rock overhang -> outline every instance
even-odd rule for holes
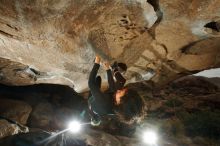
[[[124,0],[118,1],[90,1],[86,0],[78,1],[63,1],[59,0],[55,1],[16,1],[12,0],[8,1],[1,1],[0,33],[1,83],[13,85],[23,85],[45,83],[63,84],[72,87],[79,92],[87,89],[87,84],[88,76],[96,52],[112,61],[116,60],[128,64],[128,69],[125,75],[128,80],[128,83],[147,80],[151,80],[157,85],[161,86],[179,77],[197,72],[205,69],[219,67],[220,48],[219,33],[210,28],[204,27],[207,23],[214,21],[218,22],[220,18],[220,2],[214,0],[201,2],[195,1],[184,1],[176,0],[171,2],[166,0],[158,1],[148,1],[142,0],[128,1]],[[100,69],[100,74],[105,78],[105,71]],[[91,40],[90,36],[95,36]]]

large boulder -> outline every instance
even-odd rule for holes
[[[30,126],[32,128],[40,128],[46,130],[50,130],[65,129],[69,121],[70,121],[80,113],[74,108],[76,107],[71,108],[55,106],[55,105],[48,102],[40,102],[33,108],[33,112],[30,115],[30,117],[28,121],[28,126]]]
[[[34,107],[33,111],[30,116],[28,123],[30,124],[27,124],[31,127],[47,129],[49,129],[47,130],[51,129],[54,119],[54,109],[53,105],[47,102],[41,103],[37,104],[36,107]]]
[[[59,0],[53,1],[49,0],[41,1],[25,1],[9,0],[0,2],[0,82],[9,85],[23,85],[43,83],[51,83],[67,85],[79,92],[87,89],[87,84],[88,76],[96,52],[112,62],[117,59],[120,62],[125,62],[128,66],[128,70],[125,76],[128,80],[128,83],[146,80],[151,80],[156,85],[161,86],[179,77],[197,72],[203,70],[220,66],[219,52],[220,46],[219,30],[220,18],[220,1],[214,0],[207,1],[187,0],[186,1],[176,0],[172,1],[168,0],[137,0],[127,1],[121,0],[101,1],[97,0],[65,1]],[[102,77],[106,79],[104,70],[101,70]]]
[[[32,107],[28,104],[22,101],[7,99],[2,99],[4,98],[0,99],[0,114],[1,116],[6,118],[17,122],[21,124],[26,124],[30,113],[32,111]]]
[[[121,125],[120,129],[114,125],[114,121],[106,122],[107,128],[103,126],[95,127],[85,124],[79,134],[73,134],[65,131],[68,122],[74,115],[78,115],[78,113],[74,113],[74,107],[73,109],[65,107],[56,108],[52,103],[44,102],[40,102],[34,107],[33,116],[38,119],[32,119],[31,123],[38,127],[50,129],[54,122],[61,130],[54,133],[45,132],[30,128],[31,132],[23,134],[15,135],[21,126],[1,119],[0,124],[3,123],[1,131],[6,133],[4,135],[13,135],[0,139],[0,145],[8,146],[31,145],[36,145],[34,144],[51,146],[55,145],[66,146],[72,145],[81,146],[87,145],[104,146],[114,145],[115,146],[136,146],[134,145],[142,146],[147,145],[142,143],[142,135],[145,130],[152,129],[158,132],[159,136],[158,145],[171,146],[188,145],[193,146],[210,145],[208,144],[214,145],[219,143],[220,137],[219,131],[220,127],[218,123],[220,122],[220,102],[219,98],[220,94],[219,89],[216,85],[208,82],[207,79],[202,77],[189,76],[177,80],[168,86],[160,90],[156,89],[149,95],[149,86],[145,86],[144,83],[133,84],[141,95],[145,98],[146,103],[148,107],[148,115],[140,125],[135,125],[135,129]],[[125,135],[133,136],[131,137],[125,137]],[[130,135],[131,130],[135,131]],[[65,133],[61,133],[64,129]],[[193,89],[193,92],[189,89]]]
[[[24,134],[21,134],[13,136],[8,137],[0,140],[0,144],[6,146],[12,146],[29,145],[37,145],[52,146],[56,145],[57,146],[114,146],[121,146],[125,144],[129,146],[133,146],[136,144],[140,145],[141,144],[139,140],[132,138],[132,139],[124,138],[122,141],[122,137],[116,137],[112,135],[108,134],[104,132],[91,130],[92,129],[87,129],[86,133],[85,131],[81,134],[76,134],[76,135],[66,132],[68,133],[60,133],[62,134],[54,133],[50,133],[42,131],[37,131]],[[125,140],[125,139],[126,139],[126,143]]]
[[[1,138],[13,135],[20,133],[24,133],[29,132],[29,129],[27,127],[13,123],[8,122],[7,120],[1,119],[0,122],[0,138]]]

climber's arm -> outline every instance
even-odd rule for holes
[[[116,88],[115,89],[115,84],[112,74],[110,67],[109,62],[105,62],[104,65],[105,69],[107,73],[108,82],[109,86],[109,90],[112,92],[115,92]]]

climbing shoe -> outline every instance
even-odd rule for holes
[[[91,125],[94,126],[99,126],[101,123],[101,119],[99,118],[91,118]]]

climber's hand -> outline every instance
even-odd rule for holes
[[[110,63],[107,61],[106,61],[103,63],[104,67],[105,70],[109,70],[110,68]]]
[[[95,61],[95,63],[100,64],[101,58],[98,56],[96,56]]]

